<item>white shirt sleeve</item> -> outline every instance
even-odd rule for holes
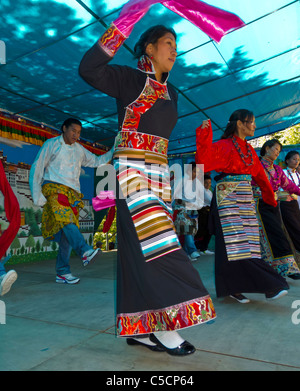
[[[208,189],[204,188],[204,206],[210,206],[212,198],[212,193],[210,189]]]
[[[39,152],[30,170],[29,181],[30,188],[34,204],[39,205],[37,206],[42,206],[46,203],[46,199],[42,193],[42,186],[44,175],[44,171],[50,160],[52,147],[55,139],[49,139],[44,143]]]
[[[113,148],[104,154],[99,156],[96,155],[89,151],[85,148],[83,148],[85,156],[83,161],[82,162],[82,166],[89,167],[96,167],[109,163],[112,159],[112,158],[114,151],[114,146]]]

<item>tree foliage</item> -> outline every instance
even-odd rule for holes
[[[279,140],[283,145],[289,145],[300,144],[300,124],[297,125],[293,127],[291,127],[280,132],[275,133],[273,136]]]
[[[300,144],[300,124],[298,124],[294,126],[278,132],[263,136],[260,137],[249,141],[251,145],[255,148],[259,148],[268,140],[275,138],[279,140],[282,145],[291,145]]]

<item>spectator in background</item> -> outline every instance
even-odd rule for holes
[[[297,216],[300,217],[297,201],[292,198],[293,194],[300,194],[300,188],[286,176],[282,168],[274,163],[278,157],[282,149],[281,143],[276,139],[272,139],[265,142],[260,151],[260,160],[271,185],[278,202],[278,206],[269,205],[261,198],[261,194],[254,181],[252,182],[253,192],[255,196],[257,216],[260,227],[260,239],[261,247],[264,253],[263,259],[279,273],[280,275],[294,279],[300,279],[300,271],[294,258],[292,249],[284,229],[283,224],[287,223],[286,229],[291,230],[291,232],[298,250],[300,251],[300,242],[298,238],[300,234],[300,225]],[[295,224],[291,226],[289,220],[295,217]]]
[[[198,211],[203,205],[203,186],[197,176],[198,173],[195,161],[188,165],[187,171],[184,176],[183,183],[179,183],[175,189],[173,198],[175,199],[174,205],[175,217],[174,223],[178,236],[183,236],[183,248],[192,261],[193,261],[200,257],[200,253],[197,249],[194,241],[194,237],[198,229]]]
[[[210,191],[212,181],[210,175],[206,174],[204,176],[204,204],[202,208],[198,210],[198,230],[195,236],[195,244],[197,249],[201,251],[199,252],[204,255],[213,255],[215,252],[208,250],[208,246],[212,235],[210,234],[209,227],[209,221],[210,207],[213,194],[211,190]]]
[[[300,196],[293,193],[289,199],[280,201],[280,209],[286,232],[289,242],[293,251],[294,257],[299,268],[300,266]],[[300,156],[299,152],[294,150],[288,152],[285,158],[285,163],[287,168],[283,170],[288,179],[292,180],[296,186],[300,187]]]
[[[299,152],[294,150],[295,151],[289,151],[286,156],[285,159],[286,169],[283,170],[285,174],[288,178],[294,182],[294,184],[300,188],[300,156]],[[300,198],[299,196],[297,197],[293,197],[298,200],[297,201],[300,209]]]

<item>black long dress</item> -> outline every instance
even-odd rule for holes
[[[80,74],[89,84],[117,100],[119,131],[115,141],[115,150],[113,160],[119,185],[116,203],[117,207],[118,260],[117,275],[117,336],[143,335],[158,331],[176,330],[207,322],[216,316],[211,299],[198,274],[180,245],[175,232],[172,216],[167,160],[168,139],[177,121],[177,93],[167,82],[168,74],[164,75],[165,79],[164,83],[158,83],[155,78],[151,61],[145,56],[141,58],[137,70],[127,66],[107,65],[112,57],[106,54],[111,52],[112,45],[110,37],[118,35],[118,31],[108,31],[85,55],[80,65]]]

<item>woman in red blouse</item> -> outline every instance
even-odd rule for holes
[[[245,140],[247,136],[253,136],[256,127],[253,113],[245,109],[241,109],[236,111],[231,115],[222,139],[216,142],[212,143],[212,129],[209,121],[205,121],[196,131],[196,142],[197,146],[196,163],[203,164],[205,173],[213,170],[222,173],[216,177],[217,183],[212,202],[211,215],[211,227],[216,238],[215,265],[215,275],[216,291],[218,297],[230,296],[242,303],[250,302],[242,293],[264,293],[268,299],[275,299],[287,294],[288,285],[283,277],[282,277],[261,259],[258,223],[255,212],[254,202],[250,178],[254,178],[261,190],[262,197],[265,202],[273,206],[277,206],[273,190],[255,151]]]

